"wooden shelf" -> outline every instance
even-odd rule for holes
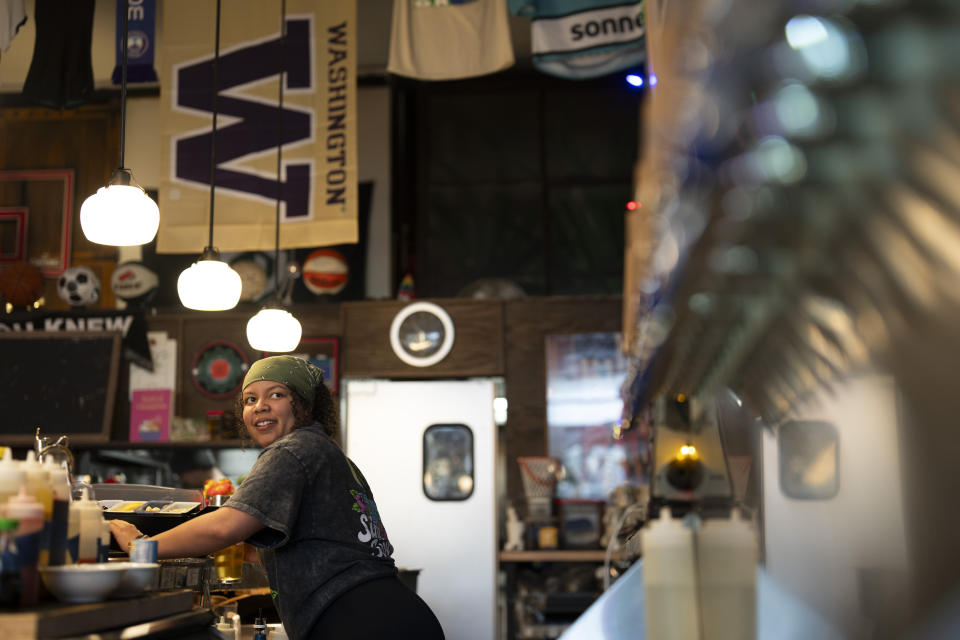
[[[0,627],[7,638],[43,638],[81,635],[103,630],[107,627],[112,628],[135,624],[150,620],[191,611],[193,607],[193,592],[189,590],[178,590],[166,592],[156,592],[137,598],[81,604],[70,604],[47,602],[33,608],[7,613],[0,613]]]
[[[590,550],[548,550],[526,551],[502,551],[498,553],[499,562],[605,562],[605,551],[598,549]],[[610,559],[614,560],[619,559],[619,554],[614,553]]]

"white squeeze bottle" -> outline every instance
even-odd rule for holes
[[[70,503],[70,513],[76,513],[76,519],[79,532],[78,555],[76,559],[77,563],[93,563],[97,561],[102,530],[102,511],[97,502],[89,498],[89,490],[84,487],[81,499]]]
[[[668,508],[662,507],[658,518],[650,521],[642,531],[643,561],[643,579],[646,626],[646,637],[652,640],[700,640],[698,606],[696,587],[694,543],[693,531],[672,517]]]
[[[69,506],[71,499],[71,484],[68,470],[65,463],[58,465],[48,456],[44,461],[43,466],[47,473],[53,496],[53,502],[49,544],[49,565],[54,566],[66,564],[66,556],[69,510]]]
[[[223,636],[224,640],[239,640],[235,633],[235,625],[231,622],[227,622],[225,616],[221,616],[218,623],[216,625],[216,630]]]
[[[35,498],[43,506],[44,526],[40,541],[38,567],[43,568],[49,564],[49,555],[50,533],[52,524],[53,508],[53,493],[47,471],[37,459],[34,450],[29,450],[21,466],[26,478],[27,493]]]
[[[700,578],[700,593],[704,640],[752,640],[756,638],[756,591],[755,587],[758,550],[756,536],[752,523],[735,513],[728,519],[706,519],[698,535],[698,559]]]
[[[79,511],[73,506],[75,503],[71,502],[68,509],[68,521],[66,547],[67,548],[66,559],[66,564],[74,564],[78,562],[79,556],[80,516]]]
[[[18,494],[21,485],[25,484],[25,475],[21,468],[21,463],[12,458],[12,450],[8,447],[4,447],[3,457],[0,460],[0,505],[5,505],[10,498]]]
[[[108,521],[104,518],[101,510],[101,531],[98,546],[98,562],[108,562],[111,542],[111,530]]]

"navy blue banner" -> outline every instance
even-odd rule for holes
[[[112,74],[112,83],[121,84],[123,24],[123,13],[126,8],[128,14],[127,61],[127,83],[158,82],[158,77],[154,68],[154,40],[156,11],[155,0],[117,0],[116,31],[116,65]]]

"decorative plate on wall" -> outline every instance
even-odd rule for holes
[[[249,365],[243,351],[231,343],[223,341],[215,341],[203,346],[194,361],[191,374],[194,383],[201,393],[212,398],[222,399],[230,397],[238,391]]]

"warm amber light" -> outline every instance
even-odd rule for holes
[[[700,457],[696,449],[693,445],[683,445],[680,449],[678,454],[676,457],[677,460],[696,460]]]

